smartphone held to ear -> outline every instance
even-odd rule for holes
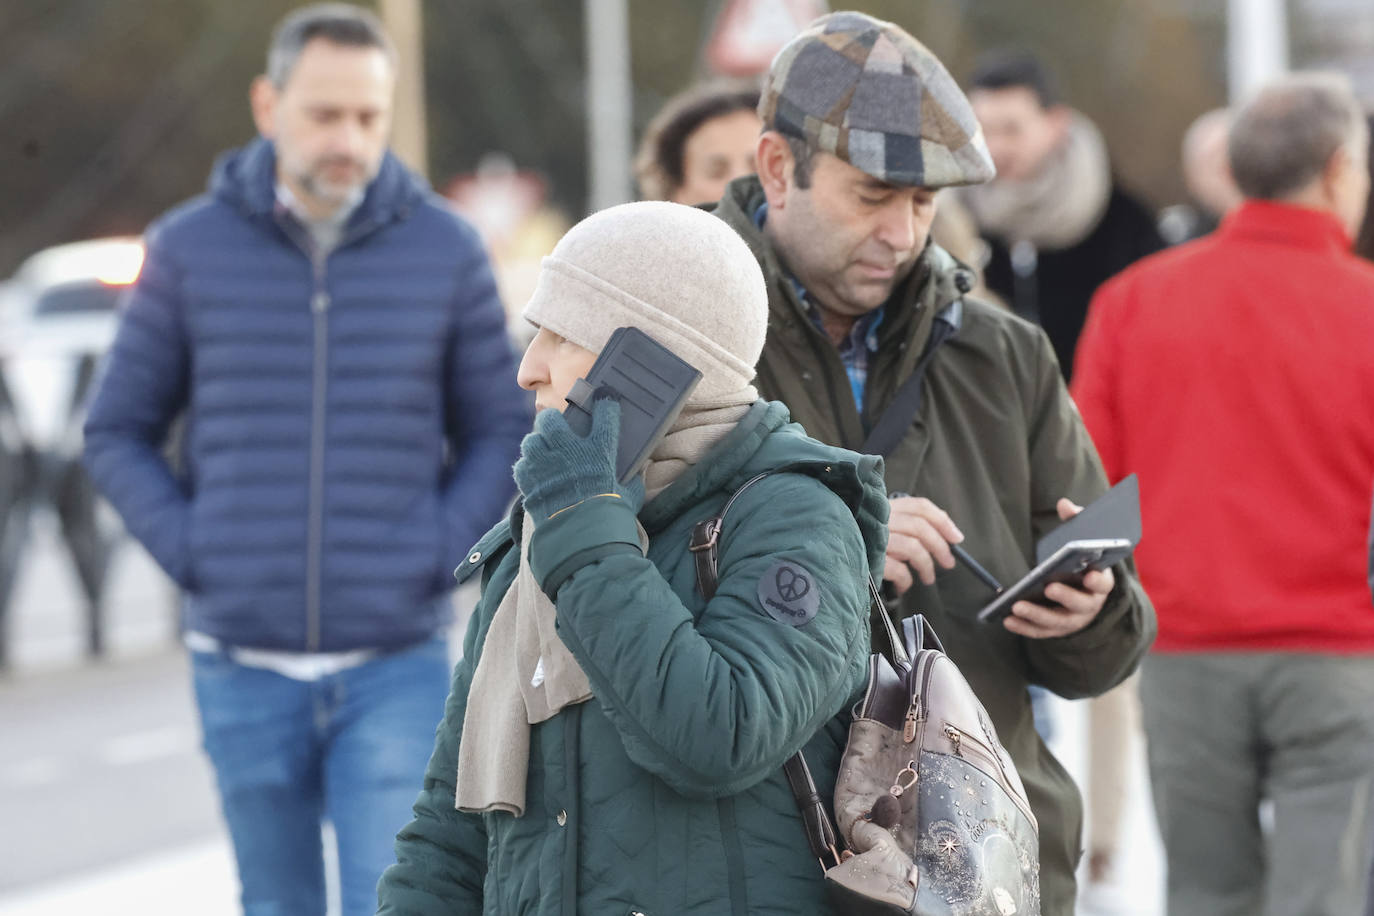
[[[609,396],[620,404],[620,424],[616,470],[621,484],[627,483],[642,470],[654,448],[664,437],[702,376],[699,371],[639,329],[625,326],[615,331],[584,379],[578,379],[567,396],[568,406],[563,413],[573,431],[585,437],[591,430],[594,401]]]

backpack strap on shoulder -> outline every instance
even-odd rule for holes
[[[693,553],[698,589],[707,600],[714,596],[718,584],[719,538],[725,515],[736,501],[747,489],[768,476],[771,472],[764,472],[748,480],[735,491],[716,516],[698,523],[693,528],[689,542],[689,551]]]
[[[902,441],[921,409],[924,391],[924,377],[940,346],[958,333],[962,323],[963,301],[961,297],[948,304],[935,316],[927,343],[911,374],[895,393],[887,407],[871,429],[860,451],[887,457]],[[960,291],[966,292],[965,283],[971,289],[972,279],[961,273],[958,278]]]

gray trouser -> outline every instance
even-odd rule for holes
[[[1281,653],[1167,654],[1150,655],[1142,668],[1141,696],[1155,806],[1167,859],[1168,916],[1356,916],[1363,911],[1372,852],[1374,788],[1374,657]],[[1258,811],[1261,800],[1273,802],[1273,832],[1262,832]]]

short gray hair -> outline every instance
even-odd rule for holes
[[[383,51],[394,68],[396,57],[394,46],[377,16],[368,10],[345,3],[318,3],[295,10],[283,19],[274,32],[267,56],[267,78],[278,90],[284,87],[303,50],[312,40],[323,39],[338,45],[363,48],[376,48]]]
[[[1339,148],[1345,147],[1362,158],[1370,129],[1349,80],[1340,74],[1311,72],[1289,75],[1265,87],[1238,112],[1230,131],[1228,148],[1234,180],[1246,198],[1279,199],[1299,191],[1317,178]]]

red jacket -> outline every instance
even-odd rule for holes
[[[1366,577],[1374,469],[1374,266],[1349,253],[1350,241],[1337,219],[1321,211],[1251,200],[1234,212],[1215,234],[1143,260],[1107,283],[1094,298],[1077,354],[1072,391],[1113,481],[1133,471],[1139,475],[1145,536],[1136,553],[1141,578],[1159,614],[1158,651],[1219,650],[1374,651],[1374,607]]]

